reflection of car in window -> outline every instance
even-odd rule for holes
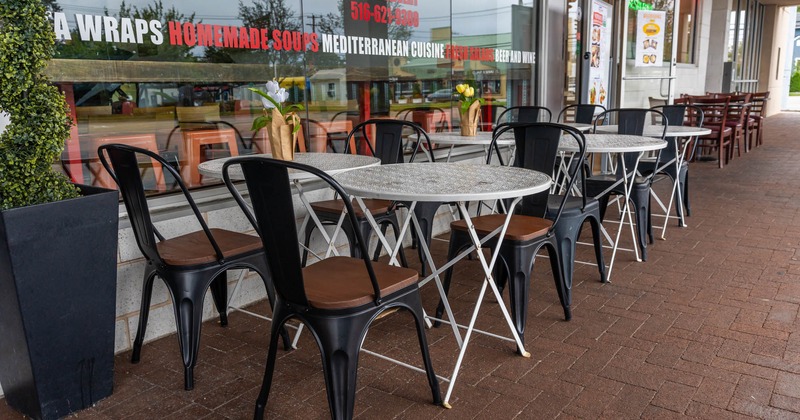
[[[427,100],[431,102],[437,102],[439,101],[444,102],[454,100],[458,100],[458,95],[451,89],[441,89],[432,93],[427,96]]]

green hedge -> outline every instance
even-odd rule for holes
[[[65,176],[54,171],[52,165],[60,158],[65,142],[69,138],[71,123],[68,106],[62,93],[54,86],[50,84],[43,71],[54,50],[54,33],[41,0],[16,0],[12,1],[0,1],[0,102],[0,111],[9,114],[10,122],[0,137],[0,209],[19,207],[78,197],[78,190]]]

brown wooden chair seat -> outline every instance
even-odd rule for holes
[[[217,256],[207,237],[203,231],[198,231],[162,241],[156,244],[158,251],[165,263],[177,266],[184,266],[208,263],[217,260]],[[258,237],[237,232],[216,228],[210,230],[225,258],[261,250],[262,244]]]
[[[336,199],[332,200],[328,200],[310,203],[312,208],[317,214],[323,213],[330,214],[340,214],[344,208],[343,200]],[[395,203],[390,200],[368,199],[363,199],[364,203],[372,215],[386,214],[395,211]],[[361,207],[353,199],[352,204],[357,218],[361,219],[365,218],[365,214]]]
[[[718,125],[704,125],[704,128],[707,128],[711,130],[710,134],[704,136],[700,136],[700,138],[715,138],[719,136],[720,126]],[[732,133],[733,129],[726,124],[726,126],[722,134],[725,137],[729,137]]]
[[[517,242],[528,241],[544,235],[552,226],[552,221],[543,218],[521,215],[513,215],[503,240],[509,240]],[[492,232],[503,224],[507,215],[503,214],[493,214],[473,218],[472,221],[479,236],[484,236]],[[466,221],[462,220],[451,222],[451,230],[467,231]]]
[[[330,257],[302,269],[305,292],[310,305],[315,308],[331,310],[354,308],[371,303],[376,299],[363,259],[347,257]],[[418,273],[412,269],[380,264],[374,264],[373,268],[382,296],[388,296],[405,288],[416,284],[418,280]]]

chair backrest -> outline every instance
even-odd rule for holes
[[[606,111],[606,108],[601,105],[587,104],[571,104],[563,108],[558,115],[557,122],[571,122],[585,124],[592,124],[595,118],[595,113]],[[572,116],[572,122],[567,120]]]
[[[582,167],[585,156],[585,138],[579,130],[565,125],[546,122],[538,123],[502,123],[497,126],[493,135],[493,144],[505,133],[513,130],[516,148],[513,166],[535,170],[553,176],[556,169],[555,165],[560,143],[565,135],[572,138],[577,143],[579,151],[575,157],[577,164],[569,165],[568,172],[568,184],[565,191],[571,191],[577,178],[584,178],[577,176]],[[547,190],[540,193],[523,197],[519,213],[531,216],[542,217],[546,216],[549,193]],[[566,203],[566,194],[553,221],[555,225]]]
[[[692,105],[682,104],[654,106],[650,109],[661,111],[666,117],[666,121],[658,120],[665,126],[667,120],[671,126],[680,126],[687,125],[695,127],[702,127],[703,121],[703,111],[699,107]],[[666,148],[661,151],[660,160],[664,162],[669,162],[676,158],[678,153],[678,145],[676,141],[668,141]]]
[[[397,112],[395,118],[399,120],[403,120],[415,122],[428,132],[441,132],[448,131],[450,126],[447,113],[441,108],[433,106],[426,106],[424,107],[413,107],[404,109]]]
[[[665,139],[666,131],[671,122],[667,116],[661,111],[655,109],[641,108],[617,108],[610,109],[600,114],[594,122],[594,130],[608,118],[616,115],[616,122],[618,126],[618,134],[643,136],[644,129],[648,116],[653,120],[661,121],[663,126],[660,138]],[[616,170],[616,175],[619,180],[623,176],[621,164],[623,160],[625,168],[633,168],[639,154],[638,152],[626,152],[617,155],[618,164]],[[660,152],[656,159],[656,166],[658,166]]]
[[[522,122],[526,123],[531,122],[550,122],[552,119],[552,113],[548,108],[539,106],[513,106],[506,109],[498,116],[497,121],[499,123],[516,122]]]
[[[403,152],[404,136],[416,136],[415,144],[409,161],[413,162],[421,146],[423,139],[428,150],[432,150],[432,145],[429,137],[422,127],[411,121],[392,119],[371,119],[357,124],[348,135],[346,144],[345,153],[369,154],[380,159],[382,164],[391,164],[404,162]],[[414,134],[404,133],[404,129],[411,129]],[[357,134],[361,134],[362,141],[358,141]],[[432,152],[429,157],[433,159]]]
[[[681,126],[683,125],[695,127],[702,127],[703,123],[703,111],[698,107],[693,105],[689,105],[687,101],[681,101],[679,104],[677,100],[675,105],[663,105],[651,107],[654,110],[661,111],[667,118],[670,126]],[[665,122],[658,118],[659,121],[663,126]]]
[[[694,105],[701,109],[703,114],[703,124],[707,127],[712,126],[722,126],[724,127],[727,121],[729,98],[727,97],[718,98],[706,97],[689,97],[690,104]]]
[[[315,151],[315,145],[318,146],[319,144],[326,145],[328,144],[328,129],[316,120],[303,118],[301,120],[301,128],[298,133],[297,144],[296,148],[302,151]]]
[[[684,125],[686,110],[688,105],[682,104],[676,104],[674,105],[659,105],[653,106],[649,109],[661,111],[667,118],[667,120],[671,126],[680,126]],[[659,118],[655,118],[657,123],[663,125],[666,123]]]
[[[98,147],[98,155],[101,162],[118,186],[126,208],[138,246],[145,257],[157,264],[165,264],[158,252],[156,239],[163,241],[164,237],[159,233],[152,223],[146,198],[139,166],[139,159],[137,155],[142,155],[159,163],[163,169],[171,173],[184,195],[198,222],[205,233],[219,261],[223,260],[223,255],[217,243],[213,237],[197,206],[177,171],[156,153],[144,149],[122,144],[108,144]]]
[[[235,199],[259,234],[264,246],[272,281],[279,296],[290,303],[304,306],[308,306],[303,280],[300,253],[297,244],[296,222],[290,181],[288,175],[288,169],[299,170],[314,174],[332,187],[342,200],[353,227],[358,224],[350,198],[338,183],[325,173],[312,167],[289,161],[276,160],[262,157],[250,156],[227,160],[223,167],[223,179]],[[356,230],[354,234],[372,284],[376,305],[381,301],[380,291],[369,256],[370,255],[360,231]],[[252,204],[252,214],[238,190],[230,178],[229,169],[231,165],[240,165],[242,170]]]
[[[741,126],[745,126],[747,115],[749,111],[751,93],[744,93],[742,94],[731,94],[727,95],[729,100],[728,104],[727,121],[728,124],[734,123]]]
[[[158,147],[155,134],[137,134],[113,136],[106,136],[94,138],[92,144],[95,150],[100,146],[106,144],[122,143],[149,150],[154,153],[158,153]],[[158,161],[153,159],[146,159],[153,172],[155,187],[158,191],[166,191],[166,185],[164,180],[162,164]],[[113,188],[114,181],[108,172],[101,169],[96,173],[97,183],[101,186],[107,188]],[[142,169],[142,173],[147,169],[146,167]]]
[[[636,135],[643,136],[646,120],[649,115],[656,118],[661,117],[660,121],[665,120],[669,121],[661,111],[645,108],[614,108],[605,111],[598,115],[594,122],[595,132],[597,126],[602,124],[612,117],[616,117],[616,122],[619,134]]]
[[[659,106],[667,105],[668,100],[665,98],[652,97],[648,97],[648,103],[651,109]]]
[[[764,92],[756,92],[752,93],[750,101],[751,104],[750,109],[750,115],[759,117],[763,115],[763,111],[767,101],[769,98],[770,91],[766,91]]]

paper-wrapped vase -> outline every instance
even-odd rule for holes
[[[461,112],[460,115],[461,120],[460,127],[460,132],[462,136],[475,136],[477,131],[477,127],[480,114],[480,102],[476,99],[469,107],[466,112]]]
[[[271,111],[272,117],[271,121],[267,126],[270,143],[272,158],[290,161],[294,159],[294,154],[297,138],[297,133],[294,128],[300,125],[300,118],[293,112],[287,114],[286,116],[282,115],[278,109],[272,107]]]

